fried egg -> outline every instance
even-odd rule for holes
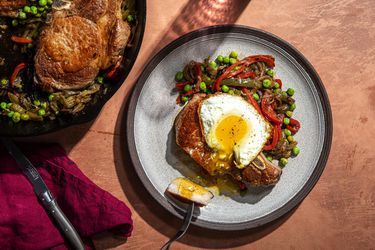
[[[198,112],[199,112],[200,121],[203,135],[207,144],[213,151],[211,165],[208,171],[212,174],[222,174],[234,165],[240,169],[250,164],[257,156],[261,151],[264,145],[270,137],[271,130],[271,126],[257,110],[242,97],[222,93],[210,96],[202,102]]]

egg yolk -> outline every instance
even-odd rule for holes
[[[224,152],[228,154],[233,152],[233,148],[244,138],[248,131],[248,126],[246,122],[242,117],[231,115],[221,120],[216,128],[215,133],[216,137],[221,145]]]
[[[233,159],[233,155],[234,147],[240,143],[240,142],[248,133],[249,128],[247,123],[241,116],[230,115],[221,120],[216,127],[214,132],[216,138],[219,142],[221,148],[211,156],[212,160],[209,167],[209,171],[212,175],[225,173],[232,165]]]

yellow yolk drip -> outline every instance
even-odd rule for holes
[[[209,192],[203,187],[189,180],[182,178],[178,178],[175,180],[177,184],[178,182],[178,192],[180,196],[186,199],[190,200],[194,194],[199,195],[203,195]]]
[[[210,171],[208,172],[213,175],[218,174],[222,174],[230,168],[232,164],[233,154],[234,149],[240,142],[248,133],[249,128],[247,123],[241,116],[230,115],[221,120],[213,132],[215,133],[215,138],[218,140],[221,147],[217,152],[212,155],[212,160],[209,167]]]

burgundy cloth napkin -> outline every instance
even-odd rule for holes
[[[92,248],[90,236],[105,231],[110,231],[118,235],[129,237],[132,231],[132,225],[131,212],[125,204],[97,186],[80,171],[75,163],[68,158],[63,148],[55,144],[42,145],[38,144],[21,145],[20,148],[38,170],[42,177],[63,211],[84,241],[87,248]],[[15,162],[2,146],[0,146],[0,249],[67,249],[64,240],[48,214],[44,209],[33,191],[32,185],[19,169]]]

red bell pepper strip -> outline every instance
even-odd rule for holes
[[[262,112],[257,102],[253,97],[251,93],[248,88],[243,88],[242,90],[246,95],[249,100],[250,104],[257,110],[259,114],[262,114]]]
[[[237,181],[237,183],[239,187],[240,190],[246,190],[247,188],[245,183],[241,181]]]
[[[24,44],[28,44],[33,42],[33,40],[29,38],[15,36],[11,36],[11,40],[16,43]]]
[[[254,79],[256,77],[256,73],[251,71],[247,71],[249,72],[244,72],[236,76],[239,78],[250,78]]]
[[[119,67],[120,67],[121,63],[122,62],[117,62],[115,66],[113,66],[113,67],[106,75],[107,79],[108,78],[114,77],[113,76]]]
[[[262,61],[263,62],[267,64],[267,66],[272,67],[272,69],[275,65],[275,60],[273,56],[269,55],[256,55],[254,56],[250,56],[243,59],[244,62],[245,60],[248,64],[249,65],[253,63]]]
[[[275,79],[275,80],[279,85],[280,90],[281,89],[283,84],[282,83],[281,79]]]
[[[258,55],[254,56],[250,56],[238,61],[226,69],[219,78],[216,79],[213,85],[213,91],[219,91],[221,90],[220,85],[221,81],[224,79],[231,77],[240,73],[245,69],[245,67],[253,63],[261,61],[265,62],[269,67],[274,67],[275,65],[274,59],[272,56],[268,55]],[[231,72],[236,66],[241,65],[243,66],[238,70],[234,72]]]
[[[10,84],[13,88],[13,85],[20,71],[24,69],[25,67],[26,69],[27,64],[25,63],[21,63],[17,65],[12,74],[10,78]]]
[[[272,123],[276,125],[278,125],[282,124],[282,119],[279,118],[276,114],[271,105],[269,104],[267,96],[264,96],[261,101],[261,107],[263,115]]]
[[[265,150],[270,150],[274,149],[277,145],[281,137],[281,126],[279,125],[275,125],[273,129],[273,133],[272,140],[271,144],[266,145],[262,148]]]
[[[191,82],[185,82],[183,83],[176,83],[175,87],[178,89],[182,90],[183,89],[185,88],[183,87]]]
[[[222,80],[226,79],[234,68],[243,63],[241,62],[243,61],[237,61],[237,62],[233,64],[226,69],[225,70],[215,81],[212,87],[213,87],[213,91],[220,91],[221,89],[220,84]]]
[[[288,125],[286,125],[286,128],[291,131],[292,134],[296,134],[299,130],[301,126],[298,120],[291,118],[290,117],[290,121]]]

